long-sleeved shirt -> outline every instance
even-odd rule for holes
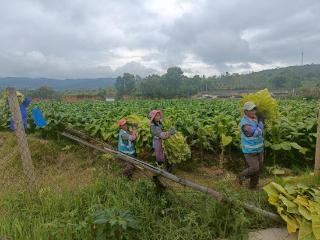
[[[125,132],[121,135],[122,140],[127,141],[127,140],[131,141],[135,141],[137,137],[136,131],[134,129],[130,135],[127,131],[123,131]]]
[[[158,124],[154,122],[152,122],[150,126],[151,133],[153,137],[153,139],[166,139],[170,137],[170,133],[168,132],[164,132],[164,127],[162,123],[160,121]]]
[[[150,126],[151,133],[154,138],[161,138],[161,133],[163,132],[163,128],[164,128],[162,123],[160,122],[157,124],[153,122],[152,122]]]
[[[263,135],[264,126],[263,122],[259,121],[257,126],[256,127],[249,125],[245,125],[242,127],[244,134],[248,137],[255,137]]]

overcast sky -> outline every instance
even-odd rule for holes
[[[300,64],[301,53],[303,50],[305,63],[320,63],[320,0],[174,0],[0,0],[0,76],[54,77],[59,78],[115,76],[124,72],[130,72],[144,76],[154,72],[164,72],[168,66],[180,66],[188,75],[201,74],[212,75],[227,71],[236,72],[256,71],[267,68]]]

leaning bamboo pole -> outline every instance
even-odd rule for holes
[[[278,222],[282,222],[281,218],[276,214],[272,213],[249,204],[238,201],[231,198],[212,189],[198,184],[186,179],[181,178],[166,171],[138,159],[129,156],[108,147],[103,147],[87,142],[80,138],[65,132],[60,134],[68,138],[84,145],[105,153],[110,153],[125,161],[133,164],[143,168],[147,170],[170,180],[177,183],[191,188],[195,190],[206,194],[214,198],[220,202],[223,202],[241,206],[249,212],[261,215]]]

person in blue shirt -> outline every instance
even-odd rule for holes
[[[241,185],[244,179],[250,178],[249,188],[255,190],[259,182],[259,176],[263,166],[264,150],[264,137],[263,139],[264,131],[264,119],[258,119],[256,112],[257,112],[257,108],[254,102],[246,102],[243,107],[244,111],[244,115],[241,119],[240,123],[241,145],[242,151],[244,154],[246,162],[248,166],[246,169],[241,172],[237,178],[237,182]]]
[[[23,124],[25,129],[27,128],[27,119],[28,121],[27,107],[30,105],[31,101],[30,97],[25,97],[24,101],[20,104],[20,109],[22,117]],[[14,126],[14,122],[13,118],[11,118],[10,125],[10,129],[14,131],[15,130]]]
[[[132,157],[136,157],[136,153],[134,145],[134,141],[135,141],[137,137],[137,133],[135,129],[130,133],[128,129],[127,121],[124,119],[122,119],[118,121],[119,130],[118,143],[118,151]],[[132,163],[126,162],[125,161],[125,166],[124,168],[123,175],[130,179],[132,178],[134,169],[134,165]]]

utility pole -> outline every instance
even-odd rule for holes
[[[304,61],[304,52],[302,50],[301,55],[301,64],[303,67]]]

